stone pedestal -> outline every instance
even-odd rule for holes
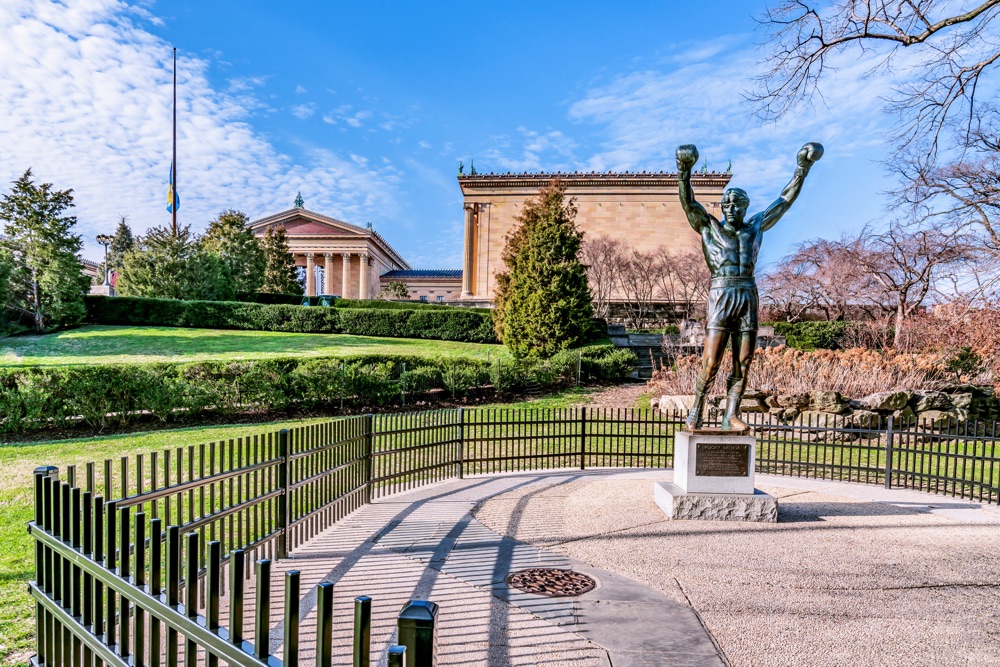
[[[685,431],[676,434],[674,456],[674,483],[656,483],[653,498],[671,519],[685,519],[772,522],[777,522],[777,498],[754,488],[754,472],[756,440],[753,436],[728,434],[724,432],[691,434]]]

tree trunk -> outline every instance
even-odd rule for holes
[[[894,334],[893,343],[893,348],[898,351],[901,339],[904,320],[905,308],[905,302],[900,301],[896,309]]]
[[[43,315],[41,310],[38,285],[36,270],[32,267],[32,283],[34,306],[34,312],[35,328],[37,333],[42,333],[44,329],[43,324]]]

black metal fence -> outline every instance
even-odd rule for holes
[[[30,528],[36,544],[36,580],[29,585],[36,601],[37,665],[106,665],[144,667],[205,664],[298,665],[298,572],[285,572],[283,656],[268,654],[272,563],[370,500],[433,482],[470,474],[595,467],[664,468],[672,466],[674,434],[683,424],[683,414],[663,415],[628,409],[561,409],[479,409],[352,417],[305,427],[127,457],[67,469],[63,481],[55,468],[39,468],[35,478],[35,519]],[[860,424],[830,415],[785,424],[761,413],[747,417],[757,434],[757,472],[880,484],[1000,503],[1000,461],[996,423],[903,422],[879,418]],[[371,599],[358,598],[354,653],[355,665],[367,665]],[[329,638],[332,609],[326,588],[319,592],[316,637]],[[317,665],[330,665],[330,646],[316,645]],[[255,575],[254,600],[245,600],[244,581]],[[406,665],[431,664],[431,657],[410,655]],[[229,600],[225,623],[220,623],[220,599]],[[253,627],[243,627],[245,614],[254,618]]]

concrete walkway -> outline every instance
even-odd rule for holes
[[[597,470],[523,473],[449,481],[383,499],[359,509],[275,565],[276,580],[282,571],[300,569],[302,578],[301,657],[307,663],[315,641],[315,586],[324,580],[335,583],[335,664],[350,665],[353,598],[361,594],[373,597],[372,663],[385,664],[385,649],[395,642],[395,615],[409,598],[429,599],[439,604],[439,665],[550,665],[624,667],[645,665],[718,666],[730,664],[676,578],[668,585],[639,581],[587,564],[602,561],[601,543],[593,543],[584,563],[561,545],[565,527],[590,519],[572,515],[563,495],[590,482],[616,482],[649,485],[648,494],[652,502],[652,480],[670,480],[670,471]],[[758,475],[758,486],[781,487],[786,495],[812,492],[906,508],[906,512],[930,512],[951,521],[1000,524],[1000,509],[910,491],[886,491],[880,487]],[[572,568],[598,580],[597,589],[575,598],[551,598],[512,591],[503,583],[509,572],[529,567]],[[270,641],[272,654],[282,655],[281,596],[274,590]],[[628,501],[612,510],[623,524],[637,525]],[[685,522],[723,534],[718,523]],[[638,562],[657,557],[649,552],[632,554]],[[642,580],[627,568],[613,568]],[[476,511],[492,528],[475,518]]]

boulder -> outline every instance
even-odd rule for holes
[[[861,408],[866,410],[881,411],[893,411],[903,409],[913,397],[913,392],[909,391],[894,391],[890,392],[880,392],[867,396],[852,403]]]
[[[833,414],[842,414],[850,410],[849,404],[838,392],[832,391],[815,391],[810,394],[809,411]]]
[[[894,420],[894,423],[897,428],[902,424],[906,424],[911,422],[916,418],[916,414],[911,407],[906,406],[901,409],[893,411],[892,416]]]
[[[882,416],[878,412],[860,409],[854,411],[848,415],[849,422],[852,427],[862,429],[877,429],[881,427]]]
[[[793,423],[800,414],[800,410],[796,408],[784,408],[780,416],[781,420],[785,423]]]
[[[685,414],[692,408],[694,401],[694,395],[663,395],[659,397],[656,408],[663,414],[683,413]]]
[[[934,428],[950,428],[957,424],[958,421],[961,421],[955,413],[951,411],[932,409],[918,412],[917,416],[919,425]]]
[[[787,408],[794,408],[800,410],[807,409],[810,404],[810,394],[800,393],[796,394],[781,395],[777,396],[777,404],[782,407]]]
[[[807,410],[800,413],[794,417],[793,421],[795,425],[804,426],[811,426],[821,428],[844,428],[847,423],[847,419],[842,415],[813,410]]]
[[[914,410],[918,414],[932,410],[937,411],[947,411],[953,407],[951,396],[941,391],[929,390],[916,390],[914,394],[911,404]]]
[[[759,391],[747,390],[744,394],[740,407],[742,412],[755,413],[764,413],[768,412],[768,407],[766,402],[768,395]]]
[[[779,397],[776,395],[770,395],[764,400],[767,406],[772,409],[776,408],[780,408],[781,406],[778,400]]]
[[[968,410],[972,407],[974,393],[970,392],[964,393],[952,394],[951,397],[952,405],[956,408]]]

